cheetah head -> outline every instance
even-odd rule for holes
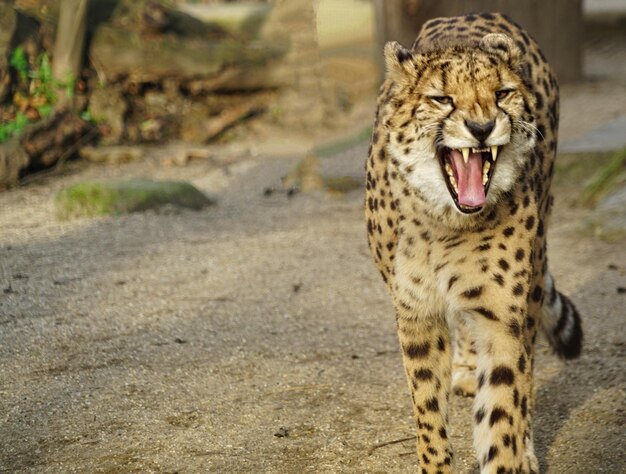
[[[389,134],[387,149],[405,179],[435,208],[443,209],[453,207],[462,214],[473,214],[498,201],[502,194],[512,189],[521,170],[528,159],[536,141],[534,119],[535,100],[524,78],[521,52],[510,38],[501,34],[489,34],[473,45],[455,45],[424,51],[410,51],[393,41],[384,47],[388,82],[392,84],[384,113],[384,122]]]

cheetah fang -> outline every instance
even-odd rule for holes
[[[485,203],[491,176],[495,167],[495,163],[497,159],[498,147],[494,147],[457,149],[441,148],[437,154],[446,180],[446,184],[456,206],[461,212],[470,213],[480,211]]]
[[[533,419],[535,343],[539,331],[546,336],[555,353],[563,359],[574,359],[581,353],[583,336],[580,317],[572,301],[557,290],[547,262],[547,223],[553,201],[550,188],[556,150],[559,118],[557,81],[537,44],[521,27],[499,13],[484,13],[450,18],[436,18],[425,23],[411,50],[391,41],[385,47],[386,79],[380,90],[366,170],[366,215],[369,247],[374,260],[393,301],[400,347],[416,425],[418,474],[454,474],[457,462],[449,434],[447,406],[451,394],[475,397],[472,417],[474,446],[481,474],[518,473],[527,474],[540,472],[533,444],[533,426],[543,421]]]

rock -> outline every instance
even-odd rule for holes
[[[159,142],[175,134],[176,126],[176,118],[172,116],[157,116],[159,117],[149,118],[138,124],[137,130],[139,139],[144,142]]]
[[[191,103],[186,111],[180,119],[180,136],[182,140],[191,143],[202,143],[207,140],[206,129],[206,122],[211,113],[211,109],[209,105],[199,101],[196,101]]]
[[[204,23],[218,25],[233,34],[241,36],[257,37],[263,24],[272,9],[272,5],[260,3],[248,3],[238,2],[227,4],[223,3],[219,4],[208,4],[184,3],[179,6],[180,10],[200,20]]]
[[[167,13],[167,9],[162,5],[154,1],[150,1],[144,8],[141,18],[141,30],[148,34],[158,34],[163,33],[168,30],[171,26],[172,21],[171,20]]]
[[[289,429],[284,427],[280,427],[274,434],[274,436],[280,438],[284,438],[289,437]]]
[[[216,75],[229,66],[245,68],[263,66],[271,59],[280,57],[284,53],[284,49],[258,43],[253,45],[233,39],[228,39],[221,41],[199,41],[195,38],[190,38],[168,35],[153,37],[142,37],[137,32],[124,30],[110,25],[103,25],[97,29],[92,40],[89,54],[99,66],[99,72],[111,82],[124,78],[131,82],[158,82],[168,77],[182,78],[187,77],[208,77]]]
[[[169,206],[198,210],[210,205],[215,204],[214,200],[208,197],[188,182],[176,181],[156,181],[145,179],[134,179],[123,181],[109,181],[105,182],[91,181],[80,182],[60,190],[55,196],[54,200],[57,217],[61,219],[69,219],[77,217],[90,217],[106,215],[117,215],[154,209]]]
[[[283,185],[288,188],[296,188],[306,193],[324,189],[324,182],[319,170],[319,159],[313,155],[309,155],[295,165],[290,171],[282,180]]]
[[[195,38],[210,39],[222,39],[228,36],[227,31],[215,22],[211,21],[205,21],[184,11],[183,9],[169,8],[153,0],[149,0],[144,6],[140,16],[140,28],[144,34],[150,35],[153,34],[174,33],[180,36]]]
[[[283,186],[288,190],[297,189],[305,193],[322,190],[332,194],[340,195],[361,188],[363,184],[361,180],[355,178],[350,176],[325,175],[320,172],[320,166],[319,159],[313,155],[309,155],[296,164],[282,180]],[[266,190],[266,195],[271,194],[271,191]]]
[[[29,162],[29,156],[22,147],[18,138],[14,138],[0,145],[0,190],[4,189],[7,187],[17,184],[20,173],[20,171],[28,166]]]
[[[111,9],[104,8],[100,0],[90,23],[90,30],[93,34],[89,54],[97,66],[99,76],[110,82],[121,80],[131,83],[155,83],[170,78],[204,81],[218,75],[228,68],[263,70],[272,59],[279,59],[286,53],[288,46],[258,39],[252,40],[239,34],[231,34],[211,19],[203,20],[196,10],[204,11],[204,7],[196,6],[191,8],[192,15],[174,2],[161,2],[157,4],[151,0],[107,0],[107,3],[118,3]],[[237,21],[247,30],[254,24],[256,29],[271,8],[270,6],[243,8],[245,12]]]
[[[89,101],[89,109],[92,116],[100,126],[102,137],[101,142],[106,145],[119,143],[125,135],[125,121],[128,110],[128,105],[119,86],[110,86],[105,88],[96,88],[93,92]]]
[[[329,193],[336,194],[343,194],[359,189],[363,186],[362,180],[349,176],[334,176],[324,175],[323,179],[325,187]]]

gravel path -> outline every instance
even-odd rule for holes
[[[160,168],[149,161],[117,167],[95,166],[0,195],[0,472],[105,472],[398,473],[414,471],[413,440],[413,425],[390,303],[368,253],[362,214],[362,190],[335,198],[324,194],[264,196],[264,188],[275,185],[295,161],[255,159],[218,169],[198,162],[183,168]],[[540,348],[535,444],[544,470],[550,473],[620,473],[626,467],[624,291],[626,268],[622,242],[606,243],[581,233],[578,224],[586,212],[559,205],[551,229],[551,263],[559,288],[572,296],[585,318],[586,343],[583,358],[566,366]],[[88,177],[145,176],[190,179],[202,189],[218,194],[219,206],[200,212],[165,212],[58,223],[52,217],[51,196],[61,185]],[[459,473],[473,472],[469,416],[470,400],[452,398],[453,440],[459,455]],[[365,144],[323,162],[328,171],[361,176]]]

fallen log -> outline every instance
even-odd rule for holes
[[[41,121],[27,126],[20,140],[21,145],[29,158],[27,171],[32,172],[51,167],[57,164],[60,160],[64,160],[78,151],[80,147],[85,145],[96,137],[97,131],[93,126],[76,115],[68,111],[60,111]]]
[[[244,103],[225,110],[216,116],[208,120],[207,120],[204,131],[204,142],[207,142],[216,137],[220,134],[240,121],[251,116],[261,112],[264,108],[264,106],[256,102]]]
[[[218,92],[227,92],[269,90],[273,90],[291,85],[293,81],[293,72],[288,65],[280,61],[274,61],[263,66],[250,68],[232,67],[228,67],[217,74],[209,77],[193,78],[181,81],[181,89],[187,90],[192,95],[203,95]]]

